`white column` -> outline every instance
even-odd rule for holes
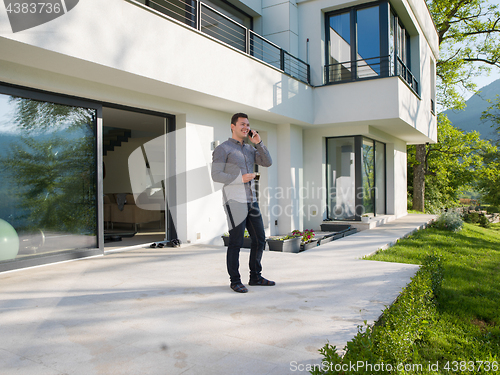
[[[303,163],[302,140],[302,130],[300,127],[288,124],[278,124],[278,156],[277,160],[278,178],[278,187],[276,190],[276,199],[280,209],[275,211],[281,213],[278,217],[278,234],[285,234],[295,229],[303,229],[302,199],[300,196],[300,188],[303,183]]]
[[[297,5],[295,0],[262,0],[262,22],[263,36],[293,55],[298,57],[298,12]]]

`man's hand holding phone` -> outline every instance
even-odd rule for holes
[[[258,132],[250,129],[248,133],[248,136],[251,142],[255,144],[260,143],[261,141],[260,134],[259,136]]]

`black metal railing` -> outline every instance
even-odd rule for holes
[[[398,56],[396,60],[395,74],[403,78],[413,90],[414,91],[418,94],[419,92],[419,84],[418,82],[413,75],[410,70]]]
[[[310,83],[310,65],[290,54],[278,46],[209,6],[198,0],[143,0],[145,5],[174,19],[198,30],[228,45],[252,56],[272,66],[297,79],[306,83]]]
[[[411,72],[399,58],[396,58],[396,64],[394,64],[394,56],[389,55],[371,58],[325,65],[325,84],[342,82],[362,80],[362,79],[378,77],[399,76],[404,79],[415,93],[419,95],[419,84]]]

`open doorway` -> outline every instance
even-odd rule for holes
[[[103,129],[102,133],[103,145],[103,209],[105,250],[109,250],[172,239],[176,238],[175,231],[170,215],[166,206],[161,204],[154,207],[141,205],[139,196],[141,192],[134,191],[133,184],[135,176],[129,165],[129,158],[134,153],[144,151],[144,145],[156,139],[161,139],[165,134],[174,130],[174,116],[103,106]],[[166,161],[176,150],[169,150],[161,149],[163,155],[159,158]],[[163,184],[156,187],[157,195],[164,200],[165,190]],[[150,170],[148,158],[144,155],[144,170]]]

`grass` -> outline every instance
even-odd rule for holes
[[[484,228],[471,224],[465,224],[463,229],[456,233],[435,228],[429,228],[417,232],[408,238],[400,240],[396,245],[367,258],[371,260],[417,264],[422,264],[429,255],[433,254],[441,258],[444,278],[439,292],[436,296],[436,316],[421,339],[416,342],[414,350],[419,358],[430,363],[453,361],[488,361],[497,356],[496,360],[500,361],[500,224],[494,224],[489,228]],[[438,373],[447,374],[455,372],[442,369]],[[484,373],[499,373],[490,371]]]

